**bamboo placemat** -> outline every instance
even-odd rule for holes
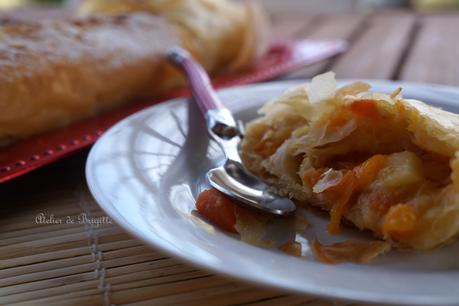
[[[0,228],[0,305],[189,305],[335,305],[339,303],[287,293],[237,281],[198,269],[146,246],[109,220],[92,199],[84,179],[84,166],[86,151],[31,174],[0,186],[1,211]]]

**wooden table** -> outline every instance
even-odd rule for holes
[[[39,217],[43,213],[48,219],[53,215],[55,220],[69,216],[75,219],[83,213],[92,218],[104,215],[89,194],[84,177],[84,163],[88,152],[82,152],[67,159],[18,179],[0,186],[2,216],[0,220],[0,305],[110,305],[114,304],[147,305],[352,305],[345,302],[336,302],[269,289],[216,275],[181,262],[146,246],[114,224],[104,224],[98,227],[90,224],[48,224]],[[308,78],[323,71],[334,70],[339,78],[359,78],[400,79],[412,81],[459,85],[459,71],[456,62],[459,57],[459,14],[453,13],[418,14],[406,11],[391,11],[364,15],[314,16],[273,15],[275,34],[298,38],[340,38],[349,40],[351,45],[349,51],[341,56],[288,75],[283,78]]]

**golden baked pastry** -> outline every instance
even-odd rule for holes
[[[226,0],[166,1],[94,1],[83,2],[80,12],[83,16],[104,12],[112,12],[116,14],[81,17],[72,21],[43,21],[34,23],[10,22],[0,24],[0,124],[0,146],[71,123],[140,98],[153,96],[183,84],[184,80],[181,74],[167,62],[164,56],[165,50],[174,45],[183,45],[212,73],[221,72],[242,68],[252,64],[254,59],[266,50],[265,24],[262,11],[253,4],[237,4]],[[134,12],[141,10],[155,12]],[[127,11],[132,13],[120,14]]]
[[[137,11],[144,11],[163,16],[173,25],[179,33],[182,43],[201,64],[211,73],[218,71],[229,71],[242,68],[252,64],[253,60],[265,51],[267,46],[267,21],[263,9],[252,1],[237,2],[224,0],[92,0],[83,0],[78,10],[79,14],[83,16],[98,14],[113,14]]]
[[[343,220],[362,230],[368,230],[399,248],[429,249],[449,241],[459,233],[459,116],[428,105],[420,101],[402,98],[399,88],[391,94],[372,93],[368,84],[359,82],[338,89],[332,72],[315,77],[311,83],[293,88],[264,106],[261,110],[262,117],[254,120],[247,125],[242,147],[243,162],[248,169],[272,185],[279,194],[291,196],[301,204],[315,206],[330,212],[329,233],[338,233]]]
[[[165,50],[178,42],[177,36],[167,22],[159,17],[141,13],[131,15],[90,18],[72,21],[49,21],[37,23],[10,22],[0,26],[0,110],[0,145],[56,128],[61,127],[140,97],[151,96],[166,88],[154,85],[162,79],[161,70]]]

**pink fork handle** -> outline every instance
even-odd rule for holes
[[[170,60],[187,75],[189,83],[190,83],[195,100],[204,116],[206,116],[209,110],[220,109],[226,108],[224,106],[216,94],[212,86],[209,78],[206,72],[199,63],[198,64],[187,51],[179,47],[174,47],[169,50],[167,54],[168,59]]]

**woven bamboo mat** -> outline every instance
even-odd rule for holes
[[[83,173],[86,151],[63,161],[11,182],[0,185],[1,210],[0,227],[0,305],[195,305],[349,305],[268,289],[219,276],[196,268],[148,247],[115,224],[109,222],[92,198],[86,186]]]

